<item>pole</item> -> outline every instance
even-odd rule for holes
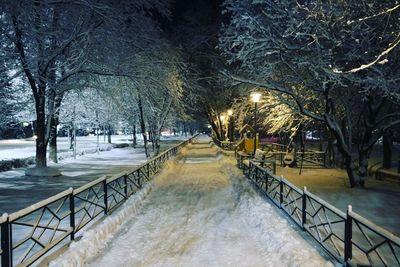
[[[76,121],[75,123],[76,117],[76,108],[74,104],[73,113],[73,132],[71,133],[73,136],[73,155],[75,160],[76,158],[76,153],[77,149],[76,144],[77,146],[76,141]]]
[[[255,102],[255,106],[254,119],[254,145],[253,154],[254,156],[256,152],[256,148],[257,134],[257,102]]]

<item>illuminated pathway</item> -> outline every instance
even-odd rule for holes
[[[222,155],[215,146],[211,146],[208,139],[202,138],[195,144],[190,145],[153,181],[152,190],[138,209],[131,212],[126,220],[114,230],[110,228],[109,232],[102,230],[91,231],[80,241],[74,243],[66,253],[51,264],[54,266],[75,266],[81,264],[92,266],[264,266],[332,266],[331,262],[325,258],[293,228],[275,207],[258,195],[241,175],[230,158]],[[127,204],[110,217],[119,217],[118,213],[130,208]]]

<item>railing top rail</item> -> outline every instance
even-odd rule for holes
[[[283,178],[281,178],[282,182],[284,183],[300,194],[303,194],[303,191],[287,180]]]
[[[122,177],[128,174],[126,171],[124,171],[119,173],[118,173],[107,178],[106,179],[107,183],[109,183]]]
[[[346,218],[346,214],[342,211],[337,208],[319,197],[315,195],[307,190],[305,190],[304,193],[320,204],[324,206],[341,217],[344,218]]]
[[[53,196],[29,206],[28,207],[13,213],[9,215],[9,221],[11,222],[21,218],[46,206],[69,195],[72,194],[73,190],[74,189],[70,188],[57,194]]]
[[[173,149],[181,146],[184,145],[184,144],[189,142],[198,136],[200,134],[195,134],[195,135],[186,140],[179,143],[172,147],[161,153],[155,157],[151,159],[144,164],[142,165],[145,165],[149,162],[157,159],[161,157],[165,154],[169,152],[169,151]]]
[[[325,152],[323,151],[312,150],[308,150],[303,152],[301,151],[296,152],[299,154],[325,154]]]
[[[275,146],[280,147],[286,149],[287,147],[287,145],[278,143],[262,142],[261,145],[264,146]]]
[[[7,213],[3,213],[2,217],[1,215],[0,218],[0,224],[1,224],[7,221],[7,219],[9,215]],[[0,250],[1,252],[1,248]]]
[[[377,225],[351,210],[347,211],[351,217],[356,220],[374,232],[383,237],[390,240],[398,246],[400,247],[400,237],[397,236],[393,234],[387,230]]]
[[[101,176],[101,177],[86,184],[78,188],[73,190],[73,194],[76,195],[90,188],[91,187],[95,186],[95,185],[100,183],[104,181],[106,178],[106,176]]]
[[[138,166],[134,167],[128,171],[127,171],[123,174],[119,174],[120,176],[127,175],[131,174],[137,171],[147,165],[151,162],[156,160],[166,154],[171,150],[183,145],[184,144],[191,141],[192,140],[198,136],[200,134],[196,134],[188,139],[177,144],[172,147],[169,148],[160,154],[155,157],[150,159],[145,162],[144,162]],[[108,178],[107,181],[110,180],[112,178]],[[113,178],[116,179],[120,177],[118,177]]]
[[[260,170],[260,171],[265,172],[272,176],[274,174],[269,173],[268,170],[262,167],[257,164],[254,164],[252,160],[250,160],[249,164],[255,167]]]

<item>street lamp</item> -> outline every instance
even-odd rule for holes
[[[233,111],[234,110],[230,109],[227,111],[228,117],[228,137],[229,141],[233,142],[233,123],[232,119]]]
[[[219,119],[220,119],[219,123],[220,127],[220,138],[221,140],[219,141],[223,141],[225,140],[224,125],[225,116],[224,115],[220,115]]]
[[[255,105],[254,114],[254,146],[253,153],[255,156],[256,150],[257,132],[257,103],[260,102],[261,97],[261,93],[255,92],[251,93],[252,101],[253,101]]]

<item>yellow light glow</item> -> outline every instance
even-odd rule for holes
[[[221,121],[223,122],[225,118],[225,116],[223,115],[221,115],[220,118]]]
[[[252,100],[255,104],[256,103],[260,102],[261,97],[261,93],[255,92],[254,92],[251,94]]]
[[[228,116],[232,116],[233,114],[233,110],[231,109],[230,108],[227,112]]]

